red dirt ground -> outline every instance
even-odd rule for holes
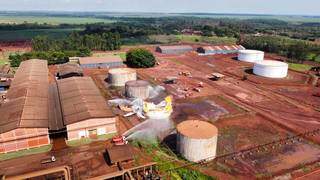
[[[178,80],[177,86],[173,88],[167,87],[168,92],[179,96],[177,90],[182,83],[185,86],[193,86],[192,81],[203,81],[208,92],[214,92],[214,95],[223,95],[230,99],[236,103],[249,109],[253,112],[257,112],[257,115],[252,115],[237,117],[233,120],[222,119],[215,122],[221,132],[227,131],[219,139],[220,148],[219,152],[231,152],[263,143],[271,142],[280,138],[284,138],[288,135],[293,135],[320,128],[320,113],[315,110],[313,106],[303,103],[297,98],[292,98],[273,91],[269,90],[271,79],[267,79],[255,78],[257,82],[249,81],[242,81],[238,78],[233,76],[229,76],[228,71],[241,68],[252,67],[251,63],[245,63],[234,60],[235,55],[198,56],[192,53],[186,55],[166,56],[157,57],[160,59],[160,65],[156,68],[140,70],[139,72],[145,79],[152,79],[160,83],[165,76],[176,76],[179,71],[188,71],[192,73],[192,78]],[[267,173],[276,174],[296,167],[301,163],[307,163],[320,160],[317,158],[320,152],[319,148],[305,141],[291,146],[283,146],[279,151],[264,155],[260,155],[248,160],[239,160],[234,164],[227,164],[234,169],[238,173],[249,173],[253,175]],[[293,72],[290,71],[290,81],[281,81],[282,86],[290,89],[296,85],[300,88],[314,89],[305,83],[304,74]],[[216,82],[208,80],[205,76],[213,72],[226,73],[227,77],[224,79]],[[307,137],[315,142],[320,143],[320,136]],[[209,93],[193,97],[206,97],[210,95]],[[304,152],[308,152],[309,156],[303,156]],[[230,133],[235,135],[228,136],[228,128]],[[312,97],[314,104],[318,102]],[[292,156],[300,156],[292,160]],[[264,86],[258,84],[264,81]],[[185,101],[191,100],[192,96]]]
[[[24,51],[22,52],[27,51],[31,51],[31,42],[27,42],[23,41],[19,42],[20,41],[16,42],[1,42],[0,45],[0,52],[2,51],[19,52]]]
[[[28,156],[17,159],[7,160],[9,161],[0,162],[0,174],[4,174],[7,176],[22,174],[28,172],[55,167],[63,165],[69,165],[72,169],[72,175],[73,179],[85,179],[89,178],[104,175],[113,172],[119,171],[118,166],[109,166],[105,161],[104,157],[106,142],[95,142],[88,145],[84,145],[79,147],[63,149],[58,152],[51,152]],[[135,148],[136,157],[140,160],[126,165],[128,167],[134,167],[138,164],[142,165],[150,162],[150,158],[146,158],[146,156],[140,152],[140,150]],[[56,156],[57,162],[46,164],[41,164],[40,162],[42,159],[46,159],[52,155]]]

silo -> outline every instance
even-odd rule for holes
[[[263,61],[264,59],[264,53],[263,51],[251,50],[239,50],[238,55],[238,60],[248,62],[253,62],[251,63]]]
[[[266,60],[259,62],[255,63],[253,71],[254,74],[265,77],[272,78],[283,78],[287,76],[288,70],[288,64],[283,62],[270,60]]]
[[[132,80],[136,80],[137,79],[137,75],[135,70],[134,69],[126,68],[116,68],[114,69],[110,69],[108,74],[108,78],[109,82],[112,86],[117,86],[117,87],[121,86],[125,86],[125,83]]]
[[[198,162],[202,160],[211,160],[215,158],[216,154],[218,135],[218,130],[215,126],[210,123],[205,121],[195,120],[188,120],[181,123],[177,125],[177,151],[184,157],[188,160],[194,162]]]
[[[126,96],[130,98],[138,98],[143,99],[143,100],[148,98],[149,96],[149,82],[141,80],[135,80],[133,81],[129,81],[125,83],[125,88]]]

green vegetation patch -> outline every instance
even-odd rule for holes
[[[0,161],[2,161],[16,158],[20,157],[25,156],[36,154],[48,152],[51,150],[52,146],[53,145],[48,145],[44,146],[35,148],[13,152],[6,153],[4,154],[0,154]]]
[[[109,139],[116,135],[116,133],[111,133],[109,134],[99,135],[97,139],[86,138],[82,138],[80,139],[67,141],[66,144],[71,147],[76,147],[89,144],[95,141],[104,141]]]
[[[18,24],[29,23],[48,24],[56,25],[63,24],[83,24],[102,23],[111,23],[115,22],[114,20],[106,19],[102,19],[91,17],[59,17],[39,16],[10,16],[4,15],[6,16],[1,15],[3,16],[0,16],[0,24]]]
[[[311,66],[312,67],[311,65],[303,64],[293,63],[289,63],[289,68],[292,70],[304,72],[310,70]]]
[[[153,156],[153,160],[158,163],[157,164],[160,172],[160,174],[164,175],[164,179],[186,180],[195,180],[193,179],[202,180],[214,180],[218,178],[214,177],[211,177],[204,174],[198,171],[186,168],[187,167],[180,167],[175,163],[174,163],[173,159],[177,159],[176,163],[178,161],[183,161],[178,159],[174,153],[173,156],[171,150],[167,149],[166,147],[160,146],[158,142],[148,144],[139,142],[133,142],[133,144],[142,146],[145,150],[150,156]],[[186,162],[184,163],[188,163],[190,162]]]
[[[155,66],[156,60],[154,56],[149,50],[141,48],[134,48],[136,49],[132,49],[126,53],[126,63],[129,67],[140,68],[147,68]]]
[[[47,36],[54,39],[60,38],[64,38],[68,36],[70,33],[75,31],[78,32],[84,30],[81,28],[61,28],[59,29],[35,29],[15,30],[0,30],[0,41],[11,41],[30,40],[35,37],[38,36]]]
[[[230,44],[236,44],[237,40],[236,38],[228,37],[223,37],[213,36],[207,37],[209,36],[190,35],[177,35],[176,37],[182,42],[192,43],[197,42],[207,43],[214,44],[225,44],[223,45]]]

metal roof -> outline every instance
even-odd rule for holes
[[[58,87],[60,98],[62,112],[63,116],[64,124],[67,125],[94,118],[100,118],[115,117],[111,110],[111,109],[107,104],[104,98],[100,93],[99,89],[98,89],[93,81],[90,77],[72,77],[66,79],[58,80]]]
[[[134,159],[134,154],[133,147],[130,145],[124,145],[120,146],[112,146],[111,148],[107,148],[106,150],[108,154],[109,158],[109,162],[110,164],[114,164],[120,162],[132,160]]]
[[[57,75],[58,73],[60,77],[62,76],[66,76],[66,75],[74,73],[77,74],[81,75],[83,74],[83,70],[82,69],[79,65],[80,64],[74,64],[67,63],[59,65],[58,64],[57,71]]]
[[[49,85],[49,107],[50,111],[49,116],[49,130],[60,130],[64,128],[63,120],[62,115],[61,107],[58,90],[57,85],[57,83],[56,82]]]
[[[13,130],[17,128],[43,128],[48,127],[48,72],[47,61],[37,60],[29,60],[21,63],[15,75],[7,94],[7,102],[1,105],[0,108],[1,119],[0,122],[0,133],[2,133]]]
[[[174,45],[172,46],[159,46],[160,49],[165,50],[178,50],[176,49],[181,50],[187,49],[190,50],[194,49],[190,46],[188,45]]]
[[[123,62],[123,60],[119,57],[121,56],[108,56],[106,57],[83,57],[79,59],[79,63],[82,65],[87,64],[101,64],[106,63],[119,62]]]
[[[241,47],[243,46],[233,45],[227,45],[225,46],[203,46],[202,48],[206,51],[215,51],[213,50],[220,51],[230,51],[239,50],[243,49]]]

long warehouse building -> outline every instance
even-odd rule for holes
[[[63,122],[66,127],[67,131],[68,140],[75,140],[83,138],[97,138],[98,136],[111,134],[116,133],[116,125],[115,125],[117,117],[113,113],[93,81],[90,77],[73,77],[65,79],[59,80],[57,84],[60,97],[61,106],[63,118]]]
[[[83,57],[79,59],[79,63],[82,68],[110,68],[121,67],[124,65],[123,61],[120,56],[109,56],[105,57]]]
[[[38,147],[50,144],[48,129],[48,116],[49,112],[48,107],[48,72],[47,61],[37,60],[29,60],[22,62],[15,75],[10,88],[7,94],[7,98],[4,103],[0,105],[0,113],[1,117],[0,124],[0,153],[4,153]]]

